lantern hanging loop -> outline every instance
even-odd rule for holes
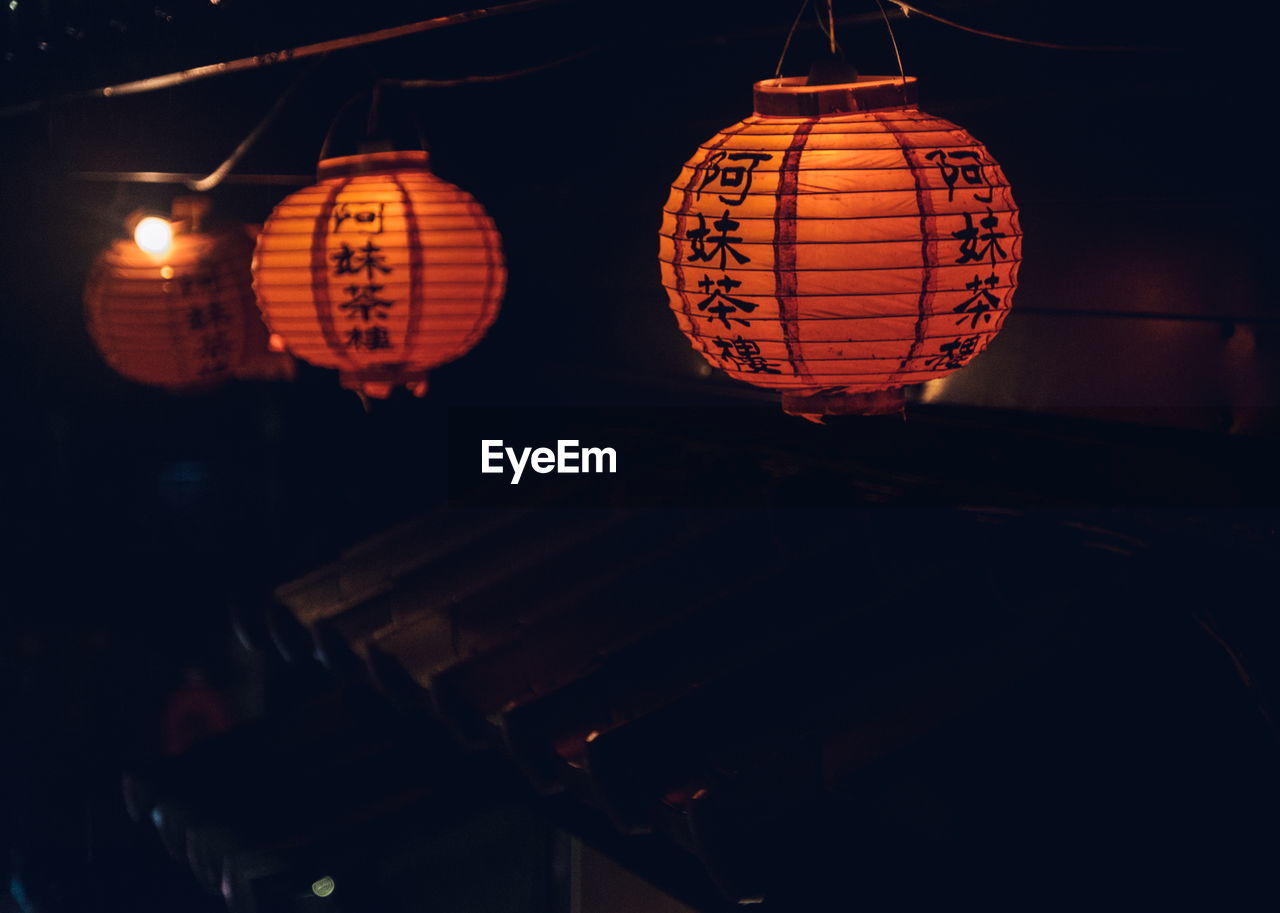
[[[339,127],[352,108],[368,97],[369,107],[365,118],[364,143],[371,146],[376,140],[376,132],[380,124],[381,100],[381,90],[388,82],[380,79],[375,81],[371,87],[352,96],[340,106],[330,123],[323,140],[319,155],[320,161],[332,157],[331,148]],[[425,132],[419,117],[415,113],[410,119],[418,140],[418,148],[423,151],[428,150]]]
[[[830,7],[826,0],[821,0],[821,2],[814,4],[813,9],[814,19],[821,34],[830,44],[832,31],[829,26],[828,15]]]
[[[323,139],[319,155],[321,161],[329,156],[329,151],[336,131],[344,116],[358,103],[370,94],[370,90],[363,90],[351,96],[339,106],[330,122]]]
[[[375,80],[370,91],[370,103],[365,125],[365,144],[371,147],[379,143],[392,144],[390,140],[380,138],[380,130],[382,123],[384,88],[397,88],[395,80],[381,79]],[[428,152],[428,144],[424,127],[421,118],[415,109],[408,112],[408,120],[412,127],[417,139],[417,148]]]
[[[886,9],[883,0],[876,0],[880,12],[885,25],[888,32],[895,56],[904,88],[906,84],[905,70],[894,30]]]
[[[842,83],[858,80],[858,72],[844,59],[843,50],[836,39],[833,0],[825,0],[825,11],[822,3],[814,3],[813,10],[820,31],[827,37],[829,46],[829,59],[816,59],[810,68],[808,85],[816,85]],[[804,15],[810,4],[810,0],[803,0],[788,32],[775,69],[774,78],[781,77],[787,54]]]
[[[914,13],[949,27],[988,38],[1035,47],[1057,50],[1096,52],[1142,53],[1147,52],[1170,53],[1180,52],[1186,49],[1164,46],[1092,45],[1077,45],[1026,39],[969,26],[924,10],[905,0],[888,0],[898,8],[897,14],[907,18]],[[811,0],[801,0],[801,4],[787,34],[774,74],[775,78],[781,77],[786,56]],[[889,30],[899,65],[900,74],[905,82],[905,72],[890,21],[890,17],[881,0],[877,0]],[[825,35],[834,39],[834,28],[823,22],[821,10],[815,7],[819,25]],[[828,0],[828,22],[834,22],[831,4],[832,0]]]
[[[787,35],[775,69],[775,78],[781,77],[786,56],[806,10],[809,6],[810,0],[801,0],[801,4],[792,23]]]

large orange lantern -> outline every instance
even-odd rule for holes
[[[852,83],[809,86],[805,78],[769,79],[755,85],[755,114],[705,142],[681,172],[666,204],[660,243],[661,275],[680,328],[708,362],[736,379],[781,391],[785,411],[802,415],[893,412],[902,408],[904,387],[944,376],[969,362],[990,343],[1008,315],[1022,250],[1018,214],[1004,174],[984,146],[960,127],[917,109],[914,78],[861,77]]]
[[[343,385],[372,397],[387,397],[396,386],[406,386],[419,395],[425,394],[427,370],[458,357],[474,346],[495,319],[504,288],[505,272],[499,236],[486,212],[470,195],[430,173],[425,151],[382,151],[321,160],[318,184],[291,194],[274,209],[259,238],[254,261],[254,284],[266,322],[293,354],[316,365],[339,370]]]
[[[172,220],[153,215],[134,219],[134,239],[117,241],[95,261],[85,289],[86,320],[90,336],[106,362],[120,374],[134,381],[178,391],[213,387],[233,377],[288,377],[292,364],[286,356],[269,354],[267,333],[254,302],[250,269],[254,242],[252,228],[236,224],[209,231],[201,230],[208,206],[202,198],[182,197],[175,201]]]

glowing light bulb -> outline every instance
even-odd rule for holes
[[[162,254],[168,251],[172,245],[173,231],[170,222],[162,218],[154,216],[149,216],[139,220],[134,230],[134,239],[139,248],[149,253],[156,254]]]

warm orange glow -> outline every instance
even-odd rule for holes
[[[806,415],[899,410],[902,388],[945,375],[968,363],[991,342],[1008,314],[1022,252],[1018,213],[1002,170],[983,146],[963,129],[920,111],[913,102],[915,80],[864,76],[854,84],[809,87],[804,79],[766,80],[756,85],[756,113],[705,142],[679,175],[666,205],[660,241],[661,275],[679,326],[706,361],[737,379],[782,391],[785,410]]]
[[[476,344],[496,317],[506,281],[500,238],[483,208],[468,194],[428,172],[426,152],[377,152],[321,161],[320,183],[290,195],[277,206],[259,236],[254,263],[254,284],[266,322],[296,357],[340,372],[343,385],[373,397],[386,397],[397,385],[425,394],[427,370],[461,356]]]
[[[178,390],[212,387],[234,376],[272,379],[288,377],[293,367],[287,357],[267,353],[267,334],[254,303],[250,270],[253,242],[240,225],[213,233],[178,233],[166,252],[159,254],[146,252],[133,241],[120,240],[98,257],[84,291],[88,331],[105,361],[118,373],[137,382]]]
[[[174,234],[172,224],[166,219],[156,216],[147,216],[138,220],[133,232],[134,241],[140,249],[150,254],[163,255],[171,250],[173,243]]]

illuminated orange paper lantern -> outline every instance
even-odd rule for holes
[[[254,301],[250,268],[253,249],[252,228],[236,224],[210,231],[191,230],[202,221],[207,207],[203,199],[184,197],[175,201],[173,221],[152,215],[136,221],[134,239],[117,241],[95,261],[84,295],[88,332],[106,362],[118,373],[134,381],[178,391],[212,387],[237,376],[288,378],[293,363],[285,356],[268,353],[268,336]]]
[[[917,109],[914,78],[863,77],[846,84],[807,86],[805,78],[769,79],[755,84],[755,114],[712,137],[686,164],[667,201],[660,240],[661,275],[680,328],[708,362],[736,379],[782,391],[784,410],[799,415],[894,412],[902,409],[904,387],[944,376],[967,363],[990,343],[1008,314],[1022,252],[1018,213],[1004,175],[985,147],[960,127]]]
[[[374,397],[387,397],[396,386],[407,386],[420,396],[426,391],[426,370],[459,357],[476,344],[496,317],[506,281],[500,238],[485,210],[468,194],[428,172],[426,151],[388,151],[321,160],[318,184],[291,194],[274,209],[259,238],[254,263],[254,284],[265,320],[293,354],[316,365],[339,370],[343,385]]]

